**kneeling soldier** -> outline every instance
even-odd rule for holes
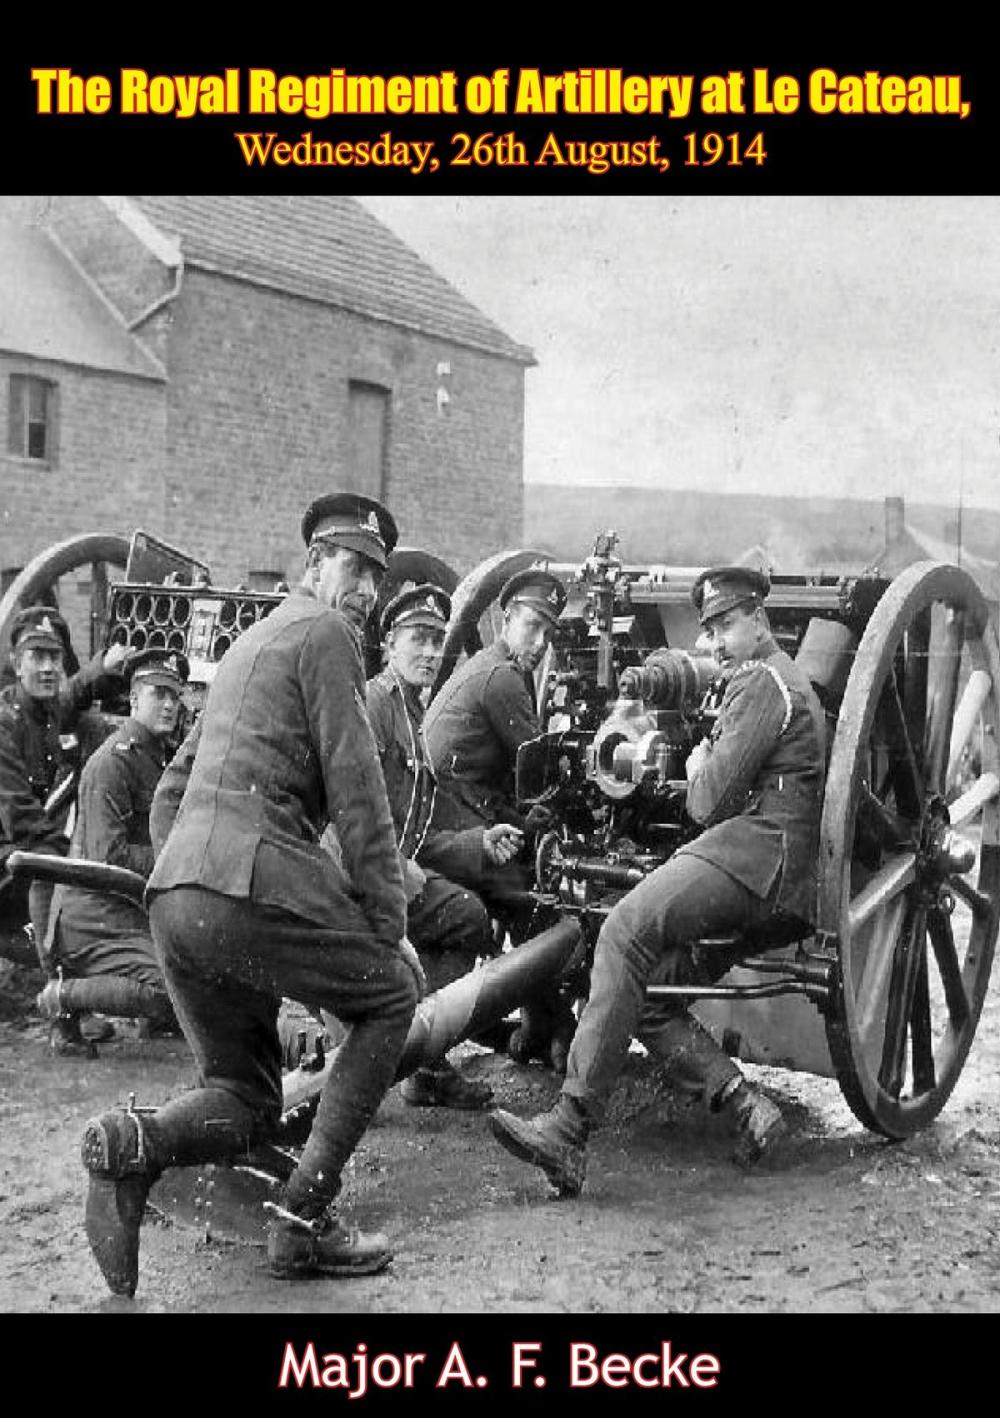
[[[825,738],[824,716],[808,678],[773,640],[763,602],[771,584],[766,570],[739,565],[706,571],[697,580],[691,593],[717,660],[728,681],[712,736],[698,744],[687,761],[687,809],[705,830],[625,896],[608,916],[597,940],[590,995],[570,1051],[566,1080],[554,1109],[529,1121],[498,1111],[491,1121],[497,1139],[516,1156],[540,1166],[562,1195],[577,1195],[583,1183],[587,1136],[600,1122],[635,1034],[651,1049],[685,1065],[700,1080],[709,1105],[729,1113],[738,1129],[737,1161],[755,1162],[785,1130],[781,1114],[771,1102],[749,1087],[735,1064],[686,1010],[673,1005],[646,1007],[645,988],[650,983],[713,983],[752,948],[698,946],[698,941],[725,933],[756,931],[780,918],[805,930],[814,913]]]
[[[126,868],[148,878],[155,860],[149,832],[149,814],[154,792],[171,754],[171,740],[178,723],[182,690],[190,672],[185,655],[152,648],[133,657],[123,670],[129,683],[131,716],[91,757],[82,773],[78,798],[78,814],[69,856]],[[85,1011],[148,1018],[154,1026],[169,1027],[175,1020],[157,959],[145,912],[137,904],[111,894],[61,885],[54,891],[49,928],[49,959],[59,972],[36,999],[39,1010],[53,1021],[52,1046],[61,1053],[78,1051],[75,1017]]]
[[[391,1085],[424,981],[419,959],[405,936],[405,898],[399,858],[384,782],[365,708],[360,638],[397,533],[394,520],[380,504],[353,493],[320,498],[306,512],[301,529],[308,548],[304,579],[268,616],[245,631],[220,661],[200,719],[165,772],[152,809],[154,848],[177,805],[176,817],[159,852],[147,891],[152,932],[170,995],[199,1069],[199,1086],[150,1111],[112,1110],[88,1122],[81,1149],[90,1177],[86,1216],[88,1241],[112,1291],[132,1296],[137,1283],[140,1225],[149,1188],[166,1168],[234,1158],[275,1135],[282,1112],[281,1048],[276,1023],[282,996],[331,1012],[350,1027],[324,1084],[310,1134],[269,1226],[267,1260],[278,1276],[369,1274],[387,1266],[392,1254],[386,1235],[348,1227],[334,1209],[344,1167]],[[342,866],[319,843],[326,824],[333,823],[342,854]]]
[[[480,897],[468,888],[482,884],[485,870],[504,866],[518,852],[523,834],[508,824],[452,830],[441,825],[441,802],[423,739],[423,691],[433,685],[440,665],[451,600],[441,588],[427,584],[404,590],[385,607],[380,625],[387,652],[386,668],[367,685],[367,708],[380,756],[401,855],[407,891],[408,936],[419,952],[432,991],[470,971],[477,957],[493,950],[493,940],[489,918]],[[492,1099],[490,1087],[464,1078],[445,1060],[440,1066],[420,1068],[401,1085],[401,1093],[406,1103],[468,1109],[484,1108]]]

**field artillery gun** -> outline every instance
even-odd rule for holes
[[[976,581],[960,566],[922,561],[890,581],[871,570],[855,576],[775,575],[766,608],[776,640],[807,670],[827,713],[828,757],[817,876],[816,927],[807,937],[777,927],[753,940],[728,940],[751,956],[715,987],[653,986],[657,993],[684,996],[730,1052],[747,1060],[835,1076],[851,1109],[866,1127],[892,1138],[905,1138],[934,1119],[953,1090],[973,1040],[990,976],[1000,905],[1000,764],[997,745],[1000,665],[995,628]],[[690,595],[697,568],[626,567],[618,560],[615,535],[605,534],[582,567],[549,566],[566,581],[569,598],[558,637],[536,683],[544,733],[518,751],[518,805],[545,808],[551,825],[537,838],[532,893],[541,911],[579,921],[590,946],[614,903],[698,830],[685,814],[685,757],[710,728],[722,695],[713,664],[698,648],[698,626]],[[446,650],[449,665],[490,633],[499,585],[534,558],[530,551],[493,557],[458,584]]]

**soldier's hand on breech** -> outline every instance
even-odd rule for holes
[[[483,849],[485,857],[491,865],[503,867],[515,858],[521,849],[524,841],[524,834],[520,829],[505,823],[500,823],[490,828],[484,829],[483,838]]]
[[[419,999],[423,999],[427,993],[427,979],[417,952],[409,940],[404,935],[399,945],[399,951],[404,960],[411,970],[416,980],[419,994]]]
[[[704,738],[695,746],[686,761],[685,767],[687,779],[690,781],[701,769],[710,751],[710,744],[708,739]]]
[[[130,652],[127,645],[115,642],[106,652],[103,658],[102,667],[105,673],[112,673],[120,669]]]

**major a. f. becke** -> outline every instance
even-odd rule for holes
[[[594,1344],[573,1341],[569,1346],[568,1388],[713,1388],[719,1384],[721,1365],[715,1354],[674,1352],[671,1341],[663,1341],[657,1350],[632,1355],[616,1352],[601,1354]],[[426,1353],[369,1353],[367,1345],[360,1342],[351,1353],[318,1353],[312,1340],[298,1352],[290,1341],[285,1344],[277,1387],[343,1390],[349,1399],[363,1398],[370,1389],[415,1388],[417,1368],[426,1364]],[[544,1388],[548,1381],[544,1373],[543,1346],[534,1340],[513,1343],[508,1380],[511,1389]],[[472,1372],[457,1342],[452,1344],[444,1361],[432,1381],[435,1388],[455,1386],[481,1390],[489,1387],[489,1377]]]

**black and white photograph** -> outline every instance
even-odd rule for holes
[[[1000,260],[1000,198],[970,195],[511,195],[32,195],[0,198],[0,642],[0,1067],[2,1103],[0,1310],[33,1312],[609,1315],[984,1313],[998,1308],[1000,1002],[992,974],[1000,901]],[[377,1369],[345,1351],[326,1385],[352,1397],[403,1382],[406,1355]],[[628,1372],[632,1385],[702,1383],[658,1355]],[[594,1347],[576,1345],[577,1386],[620,1384]],[[516,1387],[533,1385],[540,1354],[524,1349]],[[288,1359],[301,1388],[314,1360]]]

